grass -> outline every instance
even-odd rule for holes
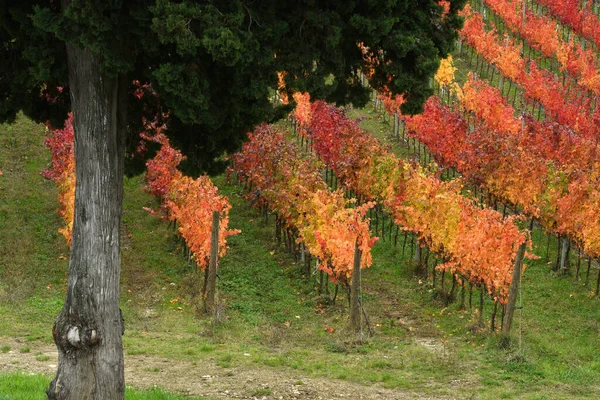
[[[37,353],[35,359],[40,362],[47,361],[51,358],[47,355],[45,355],[41,353]]]
[[[268,396],[272,394],[272,390],[264,388],[258,388],[252,392],[251,396],[256,397]]]
[[[45,392],[49,385],[50,381],[48,377],[41,375],[30,375],[22,373],[0,373],[0,400],[42,400],[46,399]],[[130,400],[191,400],[200,399],[197,397],[181,396],[169,393],[160,388],[153,388],[149,390],[139,390],[128,387],[126,388],[125,399]],[[202,397],[202,399],[207,399],[207,397]]]
[[[0,137],[0,168],[3,172],[0,186],[0,241],[2,245],[0,253],[0,315],[18,316],[18,318],[0,318],[0,332],[10,336],[27,336],[44,337],[47,341],[51,339],[48,328],[52,323],[61,305],[66,275],[68,250],[62,237],[54,228],[59,226],[60,220],[56,212],[56,198],[57,192],[54,184],[43,179],[40,173],[49,163],[49,155],[42,142],[45,131],[44,125],[37,125],[21,116],[13,125],[2,125]]]
[[[266,377],[271,368],[371,385],[410,390],[424,396],[446,394],[451,397],[500,398],[593,398],[599,396],[600,364],[600,320],[598,301],[580,281],[552,274],[544,259],[546,239],[537,229],[534,233],[535,252],[543,258],[529,265],[523,278],[523,309],[515,316],[515,340],[508,351],[498,349],[498,337],[488,331],[492,302],[486,298],[483,330],[474,329],[478,317],[470,310],[459,310],[456,302],[445,306],[436,296],[430,281],[414,276],[409,238],[404,256],[400,240],[397,247],[387,238],[378,242],[373,250],[373,266],[363,273],[363,301],[375,335],[358,344],[351,341],[347,307],[342,290],[335,305],[330,305],[316,294],[316,274],[307,279],[301,265],[274,240],[274,217],[266,218],[248,205],[241,187],[228,183],[222,175],[213,179],[231,202],[230,227],[242,229],[242,234],[230,238],[228,254],[220,262],[219,294],[224,311],[222,320],[216,324],[197,314],[196,295],[202,279],[186,259],[171,227],[141,208],[158,206],[154,198],[142,191],[143,176],[126,178],[123,223],[122,307],[127,329],[123,338],[125,354],[212,363],[230,373],[236,368],[264,369]],[[0,331],[6,337],[18,338],[34,351],[37,343],[52,343],[51,327],[64,299],[68,252],[63,237],[56,233],[61,222],[56,213],[56,188],[38,175],[50,159],[42,144],[45,129],[21,117],[14,125],[0,125],[0,247]],[[46,377],[1,375],[0,393],[8,393],[15,398],[36,398],[16,386],[22,383],[30,393],[42,394],[48,382]],[[363,117],[362,126],[390,143],[391,124],[369,110],[354,110],[352,116]],[[156,390],[156,397],[149,391],[132,398],[175,398]],[[552,245],[550,255],[554,257],[556,245]]]

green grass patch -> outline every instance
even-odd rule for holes
[[[46,399],[45,392],[50,383],[50,379],[42,375],[30,375],[22,373],[0,373],[0,400],[42,400]],[[140,390],[126,387],[125,400],[196,400],[201,398],[199,397],[181,396],[167,392],[160,388],[154,388],[147,390]],[[208,399],[208,397],[200,397],[203,399]]]
[[[251,392],[251,396],[256,397],[268,396],[272,394],[273,393],[272,390],[264,388],[258,388]]]

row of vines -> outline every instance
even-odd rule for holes
[[[378,96],[384,109],[402,123],[403,133],[426,145],[438,165],[457,171],[473,185],[487,192],[487,204],[496,207],[501,203],[536,220],[546,232],[562,238],[556,266],[564,270],[571,245],[578,249],[577,278],[582,256],[586,255],[588,264],[587,281],[592,260],[600,255],[600,222],[597,217],[600,206],[600,173],[596,103],[597,62],[595,53],[572,41],[564,41],[556,30],[550,29],[551,21],[547,15],[533,13],[524,1],[486,0],[486,4],[494,11],[494,21],[485,25],[484,16],[467,6],[463,13],[466,20],[461,34],[460,57],[465,51],[465,47],[472,50],[460,59],[479,73],[469,75],[462,86],[457,82],[451,56],[443,62],[436,79],[440,93],[428,100],[423,114],[412,117],[399,114],[400,100],[382,94]],[[503,18],[503,23],[547,57],[554,57],[567,79],[562,80],[551,71],[538,68],[535,60],[524,60],[522,46],[513,38],[496,33],[494,22],[499,23],[498,16]],[[538,119],[532,115],[538,105]],[[490,81],[482,80],[478,75],[487,76]],[[546,119],[539,114],[543,107]],[[521,98],[515,102],[519,88]],[[491,86],[490,82],[496,83],[498,88]]]
[[[159,143],[160,148],[155,157],[147,162],[146,190],[160,200],[159,210],[145,209],[151,213],[172,222],[189,250],[190,257],[201,270],[205,272],[205,283],[202,295],[206,295],[208,275],[208,265],[212,258],[216,269],[215,251],[220,258],[225,255],[227,248],[227,238],[241,231],[233,229],[228,229],[230,204],[227,198],[218,194],[218,189],[207,176],[200,176],[196,180],[184,175],[176,168],[184,158],[180,151],[172,147],[163,131],[164,127],[149,123],[145,133],[141,134],[143,141]],[[51,134],[44,140],[52,155],[52,166],[41,173],[45,178],[52,180],[57,184],[59,196],[59,212],[65,224],[59,231],[70,245],[73,225],[76,179],[75,171],[74,134],[71,115],[62,129],[52,130]],[[210,303],[213,301],[214,285],[208,284]],[[218,233],[213,234],[215,224],[213,214],[218,218]],[[212,305],[205,305],[208,312],[216,311]]]

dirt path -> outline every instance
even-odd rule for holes
[[[348,399],[381,400],[414,399],[449,399],[453,397],[424,395],[414,392],[385,389],[379,386],[365,386],[336,379],[310,378],[299,372],[281,370],[258,366],[231,368],[226,369],[216,366],[214,362],[209,360],[199,360],[193,363],[188,361],[177,361],[145,355],[125,355],[125,373],[126,383],[137,388],[149,388],[155,385],[170,391],[188,395],[203,396],[220,399],[255,399],[260,400],[283,399],[315,399]],[[23,343],[11,338],[0,338],[0,346],[11,346],[9,352],[0,352],[0,371],[23,371],[45,374],[51,376],[55,373],[57,365],[57,353],[54,346],[32,343]],[[20,350],[26,346],[30,349],[28,353],[21,353]]]

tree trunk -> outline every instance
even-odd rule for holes
[[[319,282],[318,291],[318,295],[321,296],[323,292],[323,288],[324,274],[323,270],[320,270],[319,273]]]
[[[278,219],[276,222],[276,229],[275,233],[278,246],[280,246],[281,242],[281,223]]]
[[[361,256],[361,252],[358,246],[358,242],[356,242],[355,246],[353,271],[352,275],[351,296],[350,310],[351,318],[351,326],[354,332],[358,334],[360,333],[361,323],[359,303],[360,281],[360,275],[361,273],[360,268]]]
[[[562,272],[566,271],[567,267],[567,252],[569,241],[566,235],[565,234],[562,238],[562,245],[560,263],[560,271]]]
[[[556,262],[555,262],[553,270],[557,272],[560,268],[561,252],[562,247],[561,246],[561,237],[563,237],[559,234],[557,237],[557,255]]]
[[[472,309],[472,296],[473,286],[472,282],[469,282],[469,309]]]
[[[576,270],[576,279],[579,280],[580,278],[580,272],[581,260],[582,256],[581,251],[582,250],[578,249],[578,254]]]
[[[485,287],[483,283],[481,284],[480,285],[480,295],[479,314],[479,319],[480,325],[483,325],[484,323],[483,310],[484,312],[484,295]]]
[[[211,245],[210,252],[208,282],[205,303],[205,312],[217,319],[216,289],[216,283],[218,263],[219,235],[219,229],[220,215],[219,211],[213,211],[212,220]]]
[[[338,292],[339,287],[339,283],[336,283],[334,294],[334,296],[332,300],[332,303],[335,305],[336,300]]]
[[[511,329],[514,312],[521,279],[523,260],[526,248],[526,243],[524,243],[519,246],[516,258],[513,272],[513,276],[505,312],[502,323],[502,336],[507,339]]]
[[[592,259],[591,256],[588,256],[588,264],[587,268],[586,277],[585,286],[587,286],[589,282],[589,276],[591,267],[591,263]]]
[[[460,310],[464,310],[465,308],[465,285],[464,278],[461,283],[461,297]]]
[[[420,268],[421,258],[421,250],[419,241],[417,238],[414,256],[414,260],[416,265],[416,269],[418,272]]]
[[[68,286],[64,305],[55,322],[52,333],[58,349],[58,372],[47,391],[48,399],[99,399],[107,400],[124,399],[124,370],[122,340],[124,326],[119,306],[120,254],[120,227],[123,195],[124,145],[127,111],[127,78],[107,76],[101,69],[101,58],[84,49],[67,45],[70,89],[75,131],[76,187],[72,241],[69,265]]]
[[[495,325],[497,312],[498,303],[495,299],[494,301],[494,307],[491,319],[491,331],[495,333],[496,327]]]

